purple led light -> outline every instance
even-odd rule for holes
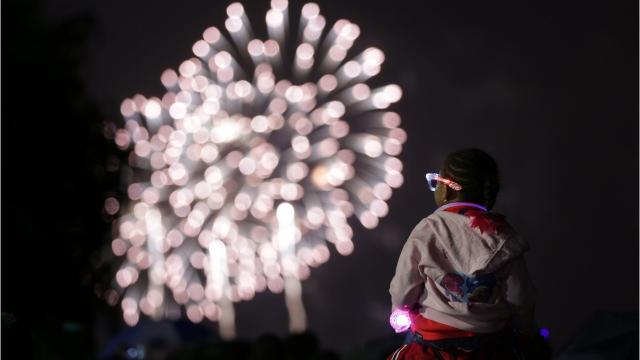
[[[548,340],[550,333],[549,329],[545,328],[540,328],[539,331],[540,335],[546,340]]]
[[[411,325],[411,319],[407,310],[397,309],[392,312],[389,319],[390,324],[393,329],[397,333],[403,332],[409,329]]]
[[[452,207],[461,206],[473,207],[482,210],[486,212],[488,212],[487,208],[481,205],[473,203],[467,202],[456,202],[452,203],[446,204],[438,208],[437,210],[444,210]]]

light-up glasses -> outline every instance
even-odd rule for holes
[[[426,179],[429,187],[431,191],[435,191],[437,186],[438,181],[443,183],[452,189],[456,191],[458,191],[462,190],[462,186],[459,184],[451,180],[442,177],[437,173],[427,173],[426,175]]]

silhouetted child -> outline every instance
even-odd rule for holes
[[[534,319],[535,290],[527,271],[524,255],[529,246],[505,220],[504,216],[491,213],[499,188],[499,179],[496,163],[486,152],[475,149],[465,149],[449,155],[439,173],[427,174],[428,185],[434,193],[435,201],[440,208],[417,224],[403,247],[390,287],[393,309],[392,324],[395,328],[404,325],[410,329],[405,344],[390,355],[388,359],[524,359],[521,339],[532,338],[536,331]]]

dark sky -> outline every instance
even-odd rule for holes
[[[388,287],[401,246],[414,225],[436,208],[422,178],[425,171],[438,169],[447,153],[469,146],[480,147],[492,154],[500,165],[503,187],[494,210],[504,213],[533,247],[526,258],[538,290],[537,321],[550,329],[554,345],[562,345],[593,310],[637,311],[638,305],[638,33],[637,2],[530,2],[386,1],[344,1],[317,1],[330,24],[343,17],[361,26],[362,34],[356,45],[380,47],[387,54],[380,80],[401,84],[405,97],[393,108],[400,114],[409,137],[401,157],[405,165],[405,184],[392,197],[389,214],[374,232],[356,226],[354,254],[345,258],[335,254],[303,284],[310,328],[318,333],[325,346],[341,350],[391,332],[386,319],[389,306]],[[82,1],[60,0],[44,2],[45,18],[54,23],[86,11],[96,19],[95,30],[90,35],[88,60],[80,69],[88,93],[106,119],[118,118],[121,100],[137,93],[160,97],[164,92],[159,80],[161,72],[191,56],[191,46],[208,26],[223,26],[227,1]],[[238,304],[237,321],[240,335],[252,337],[265,332],[286,332],[286,312],[282,296],[262,294],[249,303]],[[266,36],[263,19],[268,1],[244,2],[255,31]],[[6,259],[8,238],[4,235],[3,272],[20,270],[20,259]],[[3,161],[8,147],[19,143],[4,131]],[[21,295],[5,287],[4,294],[14,304]],[[86,298],[85,290],[72,279],[63,279]],[[20,200],[18,196],[8,196],[5,211]],[[5,233],[16,233],[15,225],[4,223]],[[85,136],[72,127],[69,136]],[[4,167],[5,175],[18,169]],[[54,220],[63,213],[48,213]],[[292,3],[295,12],[302,3]]]

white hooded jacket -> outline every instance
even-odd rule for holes
[[[529,245],[509,226],[496,234],[483,233],[477,228],[472,228],[469,217],[440,208],[417,224],[405,244],[400,255],[395,274],[389,286],[393,308],[412,307],[418,305],[420,314],[424,317],[462,330],[480,333],[487,333],[502,330],[511,320],[525,334],[533,330],[533,312],[535,289],[528,275],[524,255]],[[479,290],[484,299],[479,302],[465,291],[479,288],[477,279],[491,278],[493,286]],[[459,280],[457,284],[465,284],[464,289],[454,293],[444,280],[445,276]]]

